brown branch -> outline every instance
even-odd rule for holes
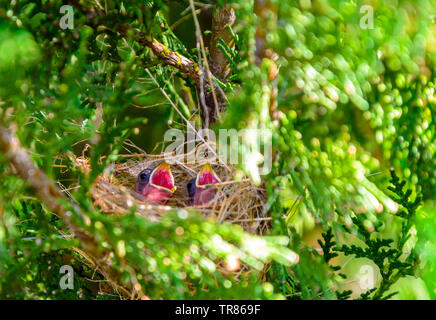
[[[0,124],[0,150],[6,157],[9,163],[13,166],[20,177],[28,182],[33,188],[37,197],[48,209],[59,217],[67,226],[74,235],[79,239],[82,249],[88,253],[92,258],[94,263],[103,275],[115,288],[120,289],[120,286],[117,284],[119,277],[118,271],[110,267],[110,252],[99,249],[97,242],[93,236],[88,232],[71,221],[72,212],[66,208],[64,204],[68,200],[50,178],[34,164],[26,150],[21,145],[15,134],[16,129],[16,125],[12,124],[7,128]],[[73,211],[81,217],[85,219],[89,219],[81,212],[79,208],[73,206]]]
[[[200,84],[198,92],[199,92],[202,109],[201,115],[203,126],[207,126],[216,122],[219,118],[221,112],[225,111],[226,105],[226,97],[223,91],[212,78],[213,75],[222,82],[226,82],[230,74],[230,64],[225,55],[218,46],[220,39],[224,41],[229,47],[233,46],[232,42],[233,40],[231,32],[227,28],[227,26],[232,26],[235,20],[235,13],[233,9],[227,6],[223,9],[218,8],[213,14],[212,23],[212,35],[209,50],[210,59],[207,58],[199,23],[195,13],[194,2],[190,0],[191,8],[196,29],[197,45],[197,49],[201,49],[203,56],[205,69],[207,77],[207,81],[204,85]],[[200,77],[200,83],[204,81],[204,77]]]
[[[178,53],[179,52],[172,51],[167,47],[152,37],[145,34],[137,30],[126,24],[124,24],[114,29],[123,36],[127,37],[130,32],[134,35],[134,38],[138,43],[151,49],[154,54],[165,64],[173,67],[177,69],[185,76],[190,78],[194,81],[196,85],[199,85],[199,80],[201,76],[204,72],[203,68],[200,68],[195,62],[188,58]]]
[[[138,43],[151,49],[154,54],[165,64],[173,67],[177,69],[186,76],[194,80],[194,82],[198,85],[200,76],[203,71],[194,61],[176,52],[172,51],[167,47],[152,37],[134,28],[127,24],[117,24],[115,19],[111,19],[111,23],[107,21],[108,15],[102,10],[91,7],[88,8],[83,6],[79,1],[73,0],[69,0],[68,2],[88,18],[88,25],[95,27],[101,27],[103,26],[113,32],[117,32],[128,39],[130,34]]]
[[[233,9],[228,7],[223,8],[225,9],[219,9],[214,12],[212,20],[212,33],[209,50],[210,54],[210,62],[211,72],[219,79],[224,82],[230,75],[230,63],[220,48],[217,46],[219,43],[218,39],[221,38],[228,46],[232,48],[234,46],[232,34],[230,32],[227,27],[228,26],[232,27],[234,23],[236,18],[235,13]]]
[[[145,34],[137,30],[126,24],[119,26],[113,30],[128,38],[129,33],[134,35],[134,38],[138,43],[151,49],[156,56],[165,64],[173,67],[177,69],[185,76],[190,78],[194,81],[198,94],[204,94],[204,102],[200,98],[202,125],[207,126],[216,122],[218,118],[218,113],[224,111],[225,107],[225,98],[222,91],[212,78],[211,71],[208,70],[207,61],[205,61],[207,71],[191,60],[176,52],[172,51],[167,47],[152,37]],[[217,56],[218,61],[213,63],[216,67],[221,64],[220,70],[224,70],[228,69],[228,62],[225,57]],[[217,96],[216,92],[220,92]],[[222,58],[225,60],[220,60]]]

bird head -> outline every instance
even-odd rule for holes
[[[138,175],[135,185],[135,191],[143,196],[152,202],[161,204],[165,204],[175,191],[176,189],[174,178],[172,174],[171,169],[168,163],[164,162],[159,165],[153,169],[147,168],[141,171]]]
[[[187,186],[189,198],[189,205],[202,205],[207,203],[213,199],[217,191],[216,184],[222,182],[218,176],[212,168],[209,163],[205,163],[198,173],[197,176],[188,182]]]

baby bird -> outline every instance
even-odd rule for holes
[[[211,201],[215,196],[217,189],[214,185],[221,182],[220,178],[218,176],[212,168],[209,163],[205,163],[197,175],[197,177],[192,179],[188,182],[187,187],[189,198],[188,205],[202,205],[207,203]]]
[[[135,191],[139,194],[143,196],[148,200],[154,203],[161,204],[165,204],[175,191],[176,189],[174,178],[171,171],[169,164],[164,162],[159,165],[153,169],[147,168],[141,171],[138,175],[135,185]]]

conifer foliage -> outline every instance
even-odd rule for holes
[[[0,1],[0,299],[346,299],[435,298],[436,162],[435,124],[436,114],[436,6],[433,0],[406,1],[320,0],[182,0],[104,1],[74,0]],[[150,221],[137,214],[135,205],[124,215],[105,214],[92,198],[92,188],[99,177],[112,173],[115,164],[124,163],[135,153],[159,153],[164,150],[164,132],[171,127],[187,131],[189,123],[201,128],[242,130],[247,129],[270,129],[272,154],[259,152],[244,138],[235,151],[246,161],[236,165],[234,181],[251,178],[263,200],[260,219],[268,227],[253,234],[236,224],[224,223],[205,217],[200,210],[174,206],[158,221]],[[358,269],[369,264],[375,278],[370,288],[359,287]],[[62,267],[71,266],[75,278],[66,288],[62,283]],[[257,160],[271,161],[271,171],[264,175]]]

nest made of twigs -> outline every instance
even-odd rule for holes
[[[185,155],[164,154],[152,155],[143,153],[129,155],[128,160],[120,163],[113,163],[111,168],[97,178],[91,192],[96,205],[105,213],[116,214],[122,214],[130,211],[136,203],[136,213],[152,221],[159,221],[160,217],[176,207],[200,211],[204,216],[212,218],[221,223],[226,222],[241,225],[244,230],[251,233],[262,234],[268,226],[269,218],[263,216],[265,200],[265,191],[263,187],[255,186],[249,178],[234,179],[237,170],[232,166],[224,163],[210,163],[222,181],[217,186],[217,193],[213,200],[206,205],[198,206],[188,206],[187,182],[194,178],[206,161],[211,162],[206,159],[197,160],[195,164],[186,163],[180,160],[186,159]],[[149,202],[134,191],[134,185],[139,172],[146,168],[153,168],[163,161],[171,162],[171,168],[177,189],[166,205],[157,205]],[[84,167],[88,166],[86,157],[77,158],[77,163]]]

